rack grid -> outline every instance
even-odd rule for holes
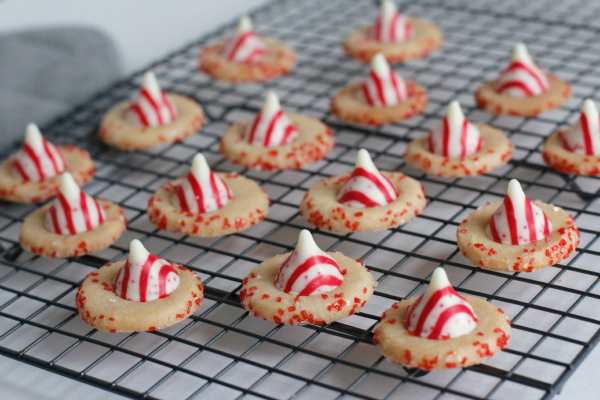
[[[552,398],[600,339],[599,237],[600,203],[596,202],[600,179],[568,176],[545,167],[539,153],[544,137],[576,120],[583,98],[593,97],[600,87],[599,3],[552,0],[525,3],[518,1],[407,1],[399,7],[405,14],[436,20],[445,34],[445,45],[428,57],[395,67],[405,77],[426,87],[430,100],[424,114],[397,124],[376,128],[343,124],[329,112],[329,99],[341,86],[364,75],[369,67],[344,56],[340,43],[354,27],[373,19],[377,10],[374,2],[339,0],[285,1],[271,3],[251,15],[258,32],[285,40],[298,51],[299,61],[293,72],[270,83],[235,85],[213,81],[198,71],[198,56],[203,45],[231,31],[233,23],[151,64],[165,90],[179,92],[200,101],[209,119],[201,132],[177,144],[128,154],[103,146],[94,135],[105,110],[136,93],[143,71],[137,72],[48,125],[41,131],[57,144],[75,144],[89,150],[98,165],[97,174],[84,190],[95,196],[117,202],[126,212],[129,228],[112,247],[75,259],[48,260],[23,252],[18,243],[20,226],[37,205],[0,203],[0,354],[133,398],[272,398],[451,399]],[[481,366],[425,374],[406,370],[385,360],[371,343],[372,331],[382,312],[396,301],[422,293],[434,268],[442,264],[459,292],[483,297],[506,311],[513,323],[513,335],[506,349]],[[360,313],[328,326],[279,326],[249,316],[239,303],[240,283],[252,268],[269,257],[292,250],[300,229],[311,228],[320,247],[362,259],[379,283],[373,297]],[[170,328],[146,333],[103,333],[84,324],[75,312],[74,293],[86,274],[103,265],[125,258],[130,240],[138,237],[152,253],[185,265],[198,272],[206,286],[205,303],[193,316]],[[501,199],[511,178],[519,178],[529,197],[553,203],[572,213],[581,232],[581,243],[573,255],[558,265],[531,273],[503,273],[475,268],[456,248],[456,225],[478,206]],[[398,170],[423,182],[428,200],[427,210],[405,226],[381,232],[341,234],[314,229],[297,212],[304,193],[318,180],[351,169],[358,148],[367,148],[381,170]],[[159,186],[184,174],[196,152],[203,152],[214,170],[240,173],[258,181],[273,201],[265,221],[245,231],[219,238],[195,238],[157,230],[144,215],[148,199]],[[324,160],[298,170],[273,172],[243,170],[225,161],[218,152],[219,139],[229,124],[248,118],[260,108],[266,90],[276,90],[285,110],[312,115],[328,123],[335,135],[338,146]],[[510,164],[482,176],[454,179],[426,175],[405,164],[402,157],[407,142],[429,131],[443,118],[448,101],[458,99],[472,122],[485,122],[504,130],[516,147]],[[562,107],[536,118],[494,117],[476,108],[472,94],[479,84],[494,77],[507,60],[516,41],[525,41],[539,65],[571,82],[574,97]],[[16,150],[8,147],[1,158]]]

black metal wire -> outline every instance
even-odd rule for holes
[[[400,10],[437,21],[445,33],[445,47],[426,58],[397,67],[400,74],[425,86],[431,99],[423,115],[394,125],[377,128],[346,125],[329,112],[329,99],[343,85],[366,74],[367,66],[344,56],[339,43],[356,25],[371,20],[377,11],[372,2],[315,0],[273,2],[252,15],[258,32],[283,39],[297,50],[300,62],[290,75],[265,84],[232,85],[213,81],[198,72],[198,54],[204,45],[233,27],[233,23],[151,65],[164,88],[193,97],[203,105],[209,120],[201,133],[172,146],[126,154],[103,146],[94,135],[105,110],[136,92],[143,71],[138,71],[45,127],[42,132],[58,144],[75,144],[90,151],[99,168],[86,192],[118,202],[130,220],[126,234],[108,249],[76,259],[46,260],[22,251],[17,240],[23,219],[38,206],[0,203],[0,354],[133,398],[236,398],[250,395],[260,398],[337,398],[348,394],[358,398],[441,398],[447,394],[462,398],[552,398],[600,339],[599,283],[600,211],[595,201],[600,189],[600,179],[566,176],[544,166],[539,152],[545,136],[575,120],[584,97],[593,97],[600,85],[600,56],[596,42],[600,5],[593,2],[539,1],[405,2]],[[422,181],[429,205],[415,221],[393,230],[363,234],[339,234],[313,229],[321,246],[362,259],[380,283],[372,299],[360,314],[327,326],[284,327],[253,318],[241,308],[238,295],[243,277],[262,260],[291,249],[299,231],[309,225],[298,215],[298,202],[317,180],[351,169],[357,149],[366,147],[382,170],[399,170]],[[507,349],[484,364],[464,369],[423,374],[387,363],[370,341],[380,314],[395,301],[419,294],[437,265],[444,265],[459,292],[481,296],[506,310],[513,322],[513,335]],[[149,333],[107,334],[90,329],[75,315],[74,294],[84,275],[106,263],[124,258],[130,239],[139,237],[153,253],[181,262],[198,272],[206,286],[204,306],[191,317],[174,327]],[[462,257],[455,244],[456,226],[477,206],[500,199],[510,178],[518,178],[530,196],[555,203],[574,215],[583,239],[575,254],[561,264],[533,273],[505,273],[478,269]],[[271,212],[258,226],[224,238],[198,239],[157,230],[144,215],[148,197],[165,182],[184,174],[196,152],[203,151],[215,171],[237,171],[260,182],[272,199]],[[258,110],[267,89],[279,92],[284,109],[316,116],[331,126],[339,145],[326,159],[297,171],[261,172],[243,170],[225,161],[218,153],[218,142],[226,127]],[[479,177],[452,179],[428,176],[406,165],[401,156],[407,142],[431,129],[443,117],[448,101],[460,99],[467,115],[475,122],[485,122],[503,129],[516,147],[510,164]],[[536,118],[494,117],[476,109],[472,95],[478,84],[494,76],[505,63],[516,41],[526,41],[536,60],[546,69],[571,81],[574,97],[561,108]]]

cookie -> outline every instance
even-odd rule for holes
[[[301,234],[297,248],[294,252],[276,256],[260,264],[244,279],[240,297],[242,305],[254,316],[279,324],[297,325],[312,324],[327,324],[358,312],[373,294],[374,286],[373,277],[360,261],[356,261],[337,252],[324,253],[318,249],[307,250],[301,249],[303,240],[316,247],[309,232],[305,230]],[[326,289],[331,289],[324,292],[317,290],[304,280],[310,273],[314,278],[322,275],[331,278]],[[289,285],[293,290],[298,284],[303,291],[287,290]],[[302,291],[313,293],[308,295],[301,295]],[[277,285],[283,281],[283,290]],[[310,265],[310,269],[306,270],[302,267]],[[331,279],[337,282],[332,284]],[[283,265],[284,271],[280,272]]]
[[[403,225],[412,220],[425,209],[426,201],[424,190],[419,182],[399,172],[378,172],[393,188],[394,194],[382,203],[373,202],[372,198],[378,194],[373,192],[373,186],[383,189],[383,183],[360,182],[365,179],[359,175],[374,177],[372,173],[356,175],[362,168],[357,161],[357,166],[352,174],[348,173],[334,176],[330,178],[324,179],[314,185],[306,194],[300,204],[300,214],[310,223],[320,228],[338,232],[373,231],[387,229]],[[361,186],[369,188],[370,195],[364,194],[353,196],[357,191],[350,192],[345,187],[355,182]],[[370,206],[359,206],[358,202],[351,198],[362,199]],[[349,196],[340,198],[340,194],[349,194]]]
[[[513,146],[503,132],[483,123],[474,125],[467,120],[460,109],[458,102],[451,102],[447,114],[441,124],[428,134],[415,139],[408,144],[404,159],[408,164],[426,173],[439,176],[458,177],[483,174],[505,164],[509,161],[513,151]]]
[[[539,201],[530,202],[523,193],[517,181],[513,180],[509,185],[508,197],[504,201],[486,205],[476,210],[457,227],[457,244],[463,255],[475,265],[484,269],[515,272],[522,271],[529,272],[553,265],[570,256],[580,242],[580,235],[572,217],[559,207]],[[506,207],[516,211],[507,212]]]

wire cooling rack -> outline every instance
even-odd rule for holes
[[[165,89],[189,95],[202,103],[209,120],[201,132],[177,144],[148,151],[125,153],[100,145],[94,133],[104,112],[118,101],[132,97],[140,83],[142,70],[42,129],[57,144],[75,144],[89,150],[98,164],[97,175],[85,189],[90,194],[116,202],[125,210],[130,226],[120,239],[108,249],[76,259],[43,259],[22,251],[17,241],[24,218],[37,206],[0,203],[0,354],[133,398],[292,398],[296,399],[373,398],[465,399],[552,398],[600,339],[599,240],[600,205],[596,200],[600,179],[567,177],[545,167],[539,152],[545,136],[576,120],[583,98],[593,96],[600,84],[599,8],[594,3],[559,1],[408,2],[400,8],[408,14],[435,20],[445,32],[446,44],[429,57],[396,67],[401,74],[426,86],[430,100],[424,115],[378,129],[345,125],[329,113],[329,98],[348,81],[365,76],[368,66],[343,56],[340,43],[353,27],[370,21],[377,13],[373,2],[316,0],[297,2],[292,0],[270,4],[253,15],[258,32],[285,40],[297,50],[300,61],[291,74],[267,84],[232,85],[213,81],[198,71],[198,54],[207,42],[230,31],[232,24],[152,65]],[[320,247],[362,259],[379,282],[373,297],[360,313],[328,326],[279,326],[251,317],[239,304],[240,283],[253,267],[269,257],[291,250],[301,229],[309,226],[298,214],[298,205],[305,192],[318,180],[351,169],[358,148],[368,148],[381,170],[399,170],[422,181],[429,201],[425,212],[404,227],[373,233],[336,234],[312,229]],[[459,292],[481,296],[504,309],[513,321],[513,334],[508,347],[483,365],[422,375],[387,362],[371,343],[372,330],[382,312],[394,302],[421,293],[434,268],[442,264]],[[85,275],[108,262],[124,259],[131,239],[140,238],[151,252],[186,265],[198,272],[206,286],[205,303],[193,316],[170,328],[149,333],[105,333],[91,329],[75,314],[75,291]],[[560,205],[574,216],[583,238],[577,251],[561,264],[532,273],[502,273],[474,268],[457,250],[455,236],[458,223],[477,207],[502,198],[509,179],[518,177],[530,197]],[[273,202],[266,220],[242,233],[224,237],[199,239],[157,230],[144,215],[148,198],[160,185],[185,173],[197,151],[202,151],[216,171],[237,171],[260,182]],[[267,88],[277,91],[286,110],[312,115],[325,121],[336,135],[337,148],[322,161],[296,171],[260,172],[243,170],[223,160],[218,151],[219,139],[229,124],[248,118],[260,107]],[[443,117],[448,101],[458,98],[471,121],[488,123],[506,131],[516,148],[510,164],[479,177],[448,179],[425,175],[405,164],[402,157],[407,142],[431,130]],[[538,63],[572,83],[574,97],[561,108],[534,119],[492,116],[474,107],[473,92],[482,81],[490,79],[506,64],[515,42],[525,40]]]

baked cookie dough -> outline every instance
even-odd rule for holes
[[[475,96],[476,105],[490,113],[496,115],[509,115],[529,117],[533,117],[544,112],[561,106],[571,95],[570,84],[553,75],[547,75],[549,85],[548,90],[538,95],[529,97],[515,97],[499,94],[494,88],[494,81],[487,82],[477,89]]]
[[[297,138],[291,142],[281,146],[265,147],[250,144],[243,139],[242,134],[246,126],[250,121],[241,122],[230,126],[223,136],[220,143],[220,152],[227,159],[233,163],[249,169],[266,170],[298,169],[305,165],[321,160],[334,148],[335,142],[332,132],[326,125],[314,118],[298,114],[285,113],[295,126],[298,132]]]
[[[214,79],[223,80],[234,83],[253,82],[260,82],[267,81],[286,74],[296,65],[296,53],[282,42],[271,38],[261,37],[268,50],[267,57],[263,60],[253,63],[238,63],[230,61],[221,54],[225,41],[222,41],[203,50],[200,57],[200,70],[214,78]]]
[[[592,155],[584,155],[575,153],[565,149],[562,143],[561,137],[567,130],[561,130],[548,137],[543,146],[542,156],[546,164],[552,168],[560,172],[571,174],[590,176],[595,176],[600,174],[600,156]]]
[[[77,311],[85,323],[99,330],[110,332],[136,332],[151,331],[168,327],[182,321],[197,310],[202,303],[204,287],[194,272],[178,264],[171,262],[172,266],[177,269],[180,280],[179,285],[171,294],[166,297],[146,302],[130,301],[122,298],[116,294],[113,288],[117,274],[126,261],[122,261],[103,266],[98,270],[87,275],[79,289],[76,298]]]
[[[48,204],[35,211],[26,218],[21,228],[20,242],[23,249],[37,255],[52,258],[63,258],[79,256],[97,251],[105,248],[112,244],[126,229],[127,221],[121,208],[110,201],[98,199],[97,201],[107,215],[103,223],[91,230],[71,235],[65,235],[52,232],[45,227],[45,218],[52,204]]]
[[[498,202],[486,205],[476,210],[457,227],[457,244],[463,255],[475,265],[484,269],[515,272],[531,272],[557,263],[571,255],[580,241],[580,235],[572,216],[566,213],[562,208],[536,200],[532,201],[543,210],[552,226],[550,234],[543,239],[528,244],[518,245],[497,243],[486,235],[486,228],[493,214],[503,202]]]
[[[358,312],[366,303],[373,293],[374,289],[374,282],[372,276],[359,260],[354,260],[337,252],[327,252],[338,264],[343,276],[343,283],[336,288],[326,293],[303,296],[288,294],[279,289],[275,284],[275,280],[281,265],[290,255],[290,253],[276,256],[260,264],[244,279],[240,297],[242,306],[250,312],[253,316],[279,324],[295,325],[314,324],[321,325],[330,323]]]
[[[29,181],[25,182],[19,177],[15,177],[11,171],[14,158],[10,157],[0,165],[0,198],[8,201],[28,203],[38,203],[49,199],[57,195],[59,191],[61,175],[60,174],[42,181]],[[96,168],[92,159],[88,152],[75,146],[56,146],[64,157],[66,164],[66,172],[70,172],[78,185],[81,186],[88,182],[94,175]]]
[[[167,96],[175,106],[177,110],[177,117],[171,122],[163,125],[151,127],[139,126],[126,121],[126,113],[131,102],[127,101],[118,104],[109,110],[102,120],[99,132],[100,140],[113,147],[124,150],[140,150],[147,149],[161,145],[178,142],[187,137],[199,131],[205,122],[205,117],[201,107],[194,99],[178,94],[168,92]]]
[[[422,113],[428,101],[427,95],[424,89],[414,82],[407,81],[408,98],[404,101],[395,105],[378,107],[371,106],[361,101],[357,98],[357,94],[360,89],[360,83],[351,84],[338,92],[331,102],[331,110],[340,119],[347,122],[377,126],[401,121]]]
[[[419,182],[399,172],[389,172],[381,171],[381,173],[393,183],[399,194],[395,200],[386,205],[368,208],[350,207],[338,202],[337,195],[344,184],[350,177],[351,173],[341,174],[323,180],[314,185],[306,194],[300,204],[300,214],[310,223],[320,228],[338,232],[373,231],[392,228],[403,225],[415,218],[425,208],[426,202],[424,191]]]
[[[181,179],[170,182],[160,188],[149,201],[147,211],[150,221],[156,225],[159,229],[188,235],[205,237],[212,236],[219,236],[234,233],[248,228],[263,220],[269,209],[269,200],[264,190],[253,181],[237,174],[227,174],[217,173],[231,190],[233,197],[230,202],[218,210],[197,214],[182,211],[173,204],[172,199],[175,190]]]
[[[373,56],[380,52],[384,54],[387,60],[392,63],[399,63],[409,60],[423,57],[439,47],[443,44],[443,36],[441,31],[436,24],[425,20],[409,18],[414,33],[412,38],[404,42],[392,43],[384,43],[370,39],[367,35],[368,27],[362,27],[357,29],[346,38],[343,47],[347,55],[364,62],[369,62]]]
[[[505,164],[509,161],[513,151],[513,146],[503,132],[486,124],[481,123],[476,125],[481,135],[482,143],[481,149],[472,155],[460,157],[451,158],[432,153],[429,149],[429,134],[424,135],[410,142],[404,156],[405,161],[410,165],[426,173],[439,176],[458,177],[477,175],[485,173]]]
[[[388,360],[412,368],[416,368],[427,371],[465,367],[482,363],[505,347],[509,339],[511,332],[510,323],[502,310],[482,299],[476,297],[464,295],[463,297],[468,301],[478,318],[477,325],[470,333],[443,340],[434,340],[411,335],[403,324],[409,307],[419,298],[416,297],[396,303],[382,315],[381,321],[373,331],[374,335],[373,342]]]

